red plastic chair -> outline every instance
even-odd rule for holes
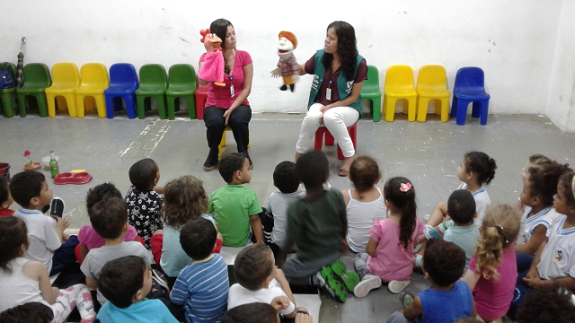
[[[195,93],[196,109],[196,118],[200,120],[203,120],[203,111],[205,108],[205,103],[207,99],[208,89],[208,85],[204,86],[200,85],[197,89]]]
[[[325,145],[330,146],[334,144],[334,138],[329,131],[325,126],[320,126],[316,132],[315,136],[315,140],[314,149],[317,150],[321,150],[324,136],[325,133]],[[357,146],[357,122],[351,126],[347,128],[353,144],[355,150]],[[338,143],[338,160],[342,160],[345,158]]]

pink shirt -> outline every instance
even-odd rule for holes
[[[251,56],[246,51],[236,50],[236,54],[234,66],[231,76],[226,74],[224,76],[225,86],[217,86],[212,82],[209,83],[207,100],[206,99],[205,107],[215,106],[224,109],[228,109],[239,95],[242,91],[244,80],[244,75],[243,68],[252,63]],[[234,87],[234,95],[232,98],[230,88],[232,83]],[[200,58],[200,62],[204,62],[206,53],[204,53]],[[247,99],[241,104],[246,105],[250,105]],[[233,79],[230,81],[230,76]]]
[[[481,316],[483,320],[488,321],[494,320],[501,317],[506,314],[513,298],[516,282],[518,275],[517,268],[515,247],[513,243],[509,248],[504,249],[501,263],[496,269],[500,276],[498,280],[492,278],[488,280],[481,276],[472,292],[476,307],[477,313]],[[475,254],[471,259],[469,265],[469,270],[479,273],[476,269],[477,258]]]
[[[394,280],[407,280],[411,277],[413,266],[413,241],[423,236],[423,230],[424,226],[420,219],[416,219],[416,227],[411,237],[412,241],[406,250],[400,242],[400,225],[388,219],[382,220],[375,219],[374,224],[369,233],[371,238],[378,244],[374,256],[368,258],[367,265],[368,270],[373,274],[379,276],[385,283]]]
[[[90,250],[95,248],[99,248],[105,245],[106,240],[97,234],[91,225],[84,225],[80,230],[77,237],[80,243],[84,245]],[[134,241],[137,235],[136,229],[129,224],[127,233],[125,236],[124,241]]]

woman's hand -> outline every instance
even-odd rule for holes
[[[319,109],[322,114],[319,120],[320,124],[322,124],[324,123],[323,119],[326,112],[334,106],[331,105],[325,105],[327,106],[323,106]]]
[[[230,106],[230,108],[226,110],[223,116],[225,120],[225,124],[227,127],[229,119],[231,114],[235,108],[231,108]]]

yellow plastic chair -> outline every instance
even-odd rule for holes
[[[94,97],[99,118],[106,118],[106,105],[104,92],[109,86],[109,79],[107,69],[103,64],[97,63],[89,63],[83,65],[81,68],[81,82],[80,86],[76,91],[77,116],[83,118],[85,114],[85,97],[89,96]]]
[[[396,65],[388,68],[386,75],[384,90],[384,94],[386,121],[391,122],[394,120],[395,105],[398,99],[406,99],[408,104],[404,106],[404,113],[408,114],[408,121],[415,121],[416,111],[417,93],[414,88],[413,71],[410,66],[402,65]]]
[[[56,113],[56,97],[61,96],[64,98],[69,114],[72,118],[77,116],[77,109],[76,105],[75,92],[80,85],[80,78],[77,66],[73,63],[56,63],[52,69],[52,86],[45,90],[48,103],[48,113],[50,117],[55,117]],[[58,109],[63,111],[62,100],[58,100]]]
[[[223,134],[222,139],[218,147],[218,157],[222,157],[222,147],[225,146],[226,146],[226,131],[232,131],[231,127],[230,126],[226,126],[225,130]],[[250,146],[249,141],[248,143],[248,149]]]
[[[447,122],[449,119],[449,101],[450,93],[447,88],[447,84],[446,71],[444,67],[439,65],[428,65],[422,67],[419,72],[417,86],[418,100],[417,121],[421,122],[425,122],[429,103],[432,100],[439,100],[441,105],[439,106],[435,105],[435,114],[440,115],[442,122]]]

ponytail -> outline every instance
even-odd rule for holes
[[[416,227],[416,210],[417,208],[415,200],[415,190],[411,182],[406,177],[394,177],[389,180],[384,187],[384,195],[386,200],[399,210],[401,214],[400,223],[400,240],[399,244],[403,246],[406,250],[412,241],[411,237]]]
[[[476,176],[478,184],[481,185],[484,183],[489,184],[495,176],[495,171],[497,167],[495,160],[482,152],[472,151],[467,153],[466,153],[464,158],[466,162],[465,164],[467,172],[472,172]]]

